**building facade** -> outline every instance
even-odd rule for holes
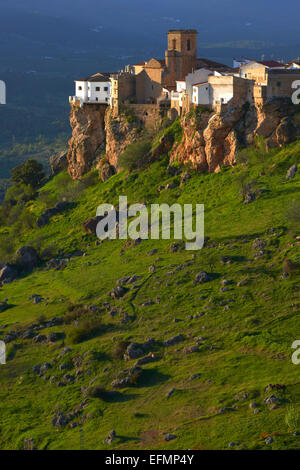
[[[110,104],[111,90],[111,83],[109,74],[103,74],[99,73],[87,78],[82,78],[75,81],[75,96],[70,97],[70,102],[76,102],[82,105],[87,103],[100,104]]]

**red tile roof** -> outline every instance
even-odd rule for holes
[[[267,66],[265,67],[273,68],[280,67],[284,67],[284,64],[282,64],[278,62],[271,60],[267,61],[254,61],[260,64]]]

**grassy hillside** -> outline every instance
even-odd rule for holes
[[[90,174],[85,183],[70,183],[65,173],[53,178],[41,189],[37,199],[27,203],[27,210],[32,216],[31,223],[16,226],[17,221],[1,228],[0,243],[4,246],[10,236],[14,249],[24,245],[34,245],[47,259],[58,257],[72,259],[61,269],[47,268],[46,262],[37,270],[1,288],[0,301],[7,299],[10,308],[0,314],[0,339],[12,331],[25,331],[33,324],[40,327],[35,332],[46,337],[52,333],[52,342],[18,338],[8,343],[8,364],[0,366],[0,428],[2,449],[23,449],[25,439],[33,438],[37,449],[227,449],[230,443],[234,443],[233,449],[299,449],[300,437],[289,431],[285,418],[291,405],[298,410],[300,393],[299,368],[291,362],[293,340],[300,339],[299,309],[300,305],[299,275],[297,270],[287,277],[282,277],[283,262],[287,257],[296,264],[299,256],[296,224],[287,214],[293,201],[300,200],[300,174],[290,181],[285,178],[287,169],[300,159],[300,141],[273,152],[253,164],[224,169],[218,174],[195,174],[180,187],[157,192],[158,186],[180,181],[180,176],[170,177],[167,171],[167,158],[155,163],[145,170],[126,175],[123,171],[102,184]],[[200,252],[171,251],[172,240],[157,241],[145,240],[138,244],[120,240],[97,243],[95,236],[84,233],[81,223],[94,215],[100,202],[117,203],[119,194],[128,195],[128,202],[205,204],[205,246]],[[130,342],[144,344],[150,337],[156,341],[150,350],[155,356],[153,361],[143,365],[140,377],[134,376],[129,387],[114,390],[111,384],[120,372],[133,367],[137,360],[124,361],[121,354]],[[51,207],[63,197],[71,201],[68,211],[55,217],[42,229],[35,228],[35,220],[47,207]],[[245,205],[240,195],[241,185],[245,178],[262,191],[254,202]],[[113,299],[110,294],[119,280],[127,276],[139,276],[131,283],[119,282],[129,290],[121,299]],[[70,421],[65,426],[55,427],[51,422],[59,412]],[[212,280],[203,284],[194,284],[195,276],[205,270]],[[168,347],[162,343],[180,333],[183,341]],[[268,384],[286,384],[286,390],[264,391]],[[39,374],[33,371],[34,367],[47,363],[52,366]],[[112,444],[103,443],[113,428],[117,433]],[[257,255],[257,238],[265,242],[265,248]],[[273,394],[278,400],[274,406],[263,402]],[[46,323],[54,317],[61,319],[54,327]],[[170,432],[177,437],[167,443],[164,436]],[[69,257],[76,250],[82,250],[83,256]],[[35,294],[43,298],[38,304],[31,299]],[[188,354],[188,349],[196,344],[199,350]],[[270,435],[274,441],[267,445],[265,441]],[[292,417],[297,421],[296,411],[291,411]],[[66,346],[71,350],[62,355]]]

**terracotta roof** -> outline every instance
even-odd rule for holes
[[[232,70],[232,68],[224,64],[213,61],[209,59],[203,58],[198,58],[197,61],[197,67],[200,68],[209,68],[215,70],[221,70],[219,69],[226,70]]]
[[[75,80],[76,81],[95,82],[109,82],[110,80],[110,73],[98,73],[89,77],[85,77]]]
[[[282,64],[278,62],[271,60],[267,61],[253,61],[263,65],[267,66],[265,67],[273,68],[280,67],[284,67],[284,64]]]
[[[134,66],[142,66],[146,65],[147,62],[143,61],[137,64],[134,64]]]

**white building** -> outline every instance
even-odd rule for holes
[[[201,83],[193,85],[192,103],[196,105],[211,105],[211,88],[209,82],[204,82],[206,83]]]
[[[75,81],[75,96],[71,96],[69,99],[70,102],[79,102],[81,107],[84,104],[109,104],[111,95],[111,88],[110,75],[99,73],[87,78],[82,78]]]
[[[187,95],[189,102],[197,105],[201,104],[206,105],[212,104],[212,97],[210,87],[208,83],[209,77],[214,76],[223,76],[226,72],[222,73],[217,71],[212,68],[201,68],[191,73],[186,76],[185,80],[176,81],[176,92],[172,92],[171,98],[177,109],[182,108],[183,104],[183,95]]]

